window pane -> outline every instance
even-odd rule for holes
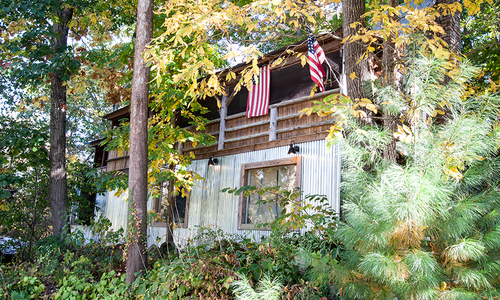
[[[180,224],[184,223],[186,220],[186,215],[187,197],[186,197],[179,194],[175,196],[175,204],[173,210],[170,214],[173,214],[175,223]],[[161,200],[160,209],[160,219],[155,222],[163,223],[167,222],[167,213],[169,213],[166,205],[167,197],[162,196]]]
[[[255,224],[272,221],[278,217],[282,210],[282,209],[278,204],[277,195],[268,192],[262,195],[256,193],[246,198],[246,209],[244,219],[244,223],[249,224]],[[270,187],[274,187],[278,186],[284,189],[292,190],[294,188],[295,180],[295,165],[291,165],[287,166],[268,168],[248,170],[248,185],[254,186],[258,188]],[[270,203],[263,204],[258,204],[256,203],[263,200]]]
[[[181,195],[179,194],[180,195],[176,195],[176,201],[174,209],[174,217],[175,223],[183,223],[185,222],[185,218],[187,199]]]

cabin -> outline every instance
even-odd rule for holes
[[[174,242],[178,245],[183,245],[196,234],[200,227],[213,227],[231,234],[247,235],[257,240],[270,234],[268,230],[255,228],[256,224],[273,220],[279,213],[278,205],[257,203],[259,195],[247,197],[221,192],[222,189],[249,185],[265,187],[279,186],[288,188],[299,187],[303,193],[325,195],[335,211],[340,212],[340,146],[328,148],[326,140],[327,131],[334,122],[331,116],[303,115],[300,111],[313,105],[312,101],[340,91],[339,79],[342,72],[341,41],[336,36],[341,36],[341,32],[316,38],[325,53],[326,61],[323,65],[325,70],[325,91],[310,96],[314,84],[308,65],[302,66],[298,58],[289,58],[285,63],[270,69],[269,104],[264,115],[247,118],[248,89],[244,88],[232,97],[222,96],[220,110],[215,99],[207,99],[204,105],[211,111],[204,116],[210,120],[204,132],[213,136],[217,141],[211,145],[194,147],[190,142],[178,145],[184,154],[192,152],[195,158],[189,169],[204,177],[202,181],[196,183],[188,195],[176,196]],[[127,193],[117,196],[114,191],[108,191],[96,197],[97,214],[108,218],[112,223],[112,229],[117,230],[121,227],[125,229],[127,221]],[[128,151],[104,151],[97,141],[90,144],[95,148],[95,164],[105,172],[115,171],[128,172]],[[160,220],[148,226],[148,245],[155,244],[167,234],[168,226]],[[129,107],[124,107],[104,116],[114,126],[118,126],[121,119],[129,118]],[[267,54],[259,60],[259,67],[269,65],[284,53],[284,48]],[[148,210],[161,212],[165,203],[160,199],[148,201]],[[307,55],[307,39],[290,46]],[[231,68],[236,73],[246,66],[241,64]],[[179,125],[192,131],[193,128],[179,120]],[[230,96],[235,86],[228,82],[227,87]]]

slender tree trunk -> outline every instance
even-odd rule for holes
[[[352,42],[348,39],[344,46],[344,62],[347,87],[347,95],[353,99],[360,98],[358,99],[365,98],[362,87],[362,82],[369,79],[368,64],[366,58],[358,62],[364,51],[364,47],[358,42]],[[342,5],[343,33],[344,37],[355,35],[360,28],[365,26],[365,20],[361,17],[365,12],[365,0],[343,0]],[[360,22],[360,24],[353,29],[350,25],[355,22]],[[356,74],[355,78],[351,79],[351,74]]]
[[[177,213],[176,204],[176,196],[174,195],[175,185],[174,179],[167,182],[167,190],[165,208],[165,219],[167,232],[166,233],[165,241],[168,247],[174,244],[173,241],[173,232],[174,228],[173,225],[175,221],[174,213]],[[170,121],[170,126],[175,129],[177,116],[179,115],[176,112]],[[168,167],[173,174],[175,171],[175,166],[172,162]]]
[[[395,44],[393,39],[395,35],[391,34],[383,44],[383,57],[382,61],[383,65],[383,81],[386,86],[390,85],[396,88],[395,67]],[[396,140],[393,135],[391,141],[384,150],[384,158],[395,163],[397,159]],[[389,130],[391,134],[397,130],[397,115],[392,115],[384,111],[383,114],[384,119],[383,124],[385,129]],[[389,0],[388,5],[394,7],[395,7],[399,4],[399,0]],[[394,16],[389,16],[389,19],[394,19]]]
[[[174,192],[175,187],[174,184],[174,180],[169,180],[167,183],[167,191],[165,207],[165,219],[167,232],[166,233],[165,241],[169,248],[173,243],[173,232],[174,228],[173,225],[175,221],[174,215],[176,212],[176,204]],[[171,163],[169,167],[172,172],[175,170],[175,165]]]
[[[148,261],[147,254],[147,179],[148,157],[147,139],[148,113],[148,98],[149,90],[150,70],[143,61],[143,54],[145,49],[152,39],[153,19],[153,0],[139,0],[138,5],[135,50],[131,101],[130,132],[130,137],[129,196],[128,240],[128,252],[126,268],[126,283],[131,284],[135,281],[136,277],[146,269]]]
[[[37,209],[38,203],[38,187],[39,179],[38,168],[34,167],[35,175],[35,179],[34,196],[33,215],[30,226],[30,232],[27,257],[29,259],[31,259],[32,255],[32,251],[33,245],[35,241],[36,228],[38,219],[38,207]]]
[[[50,123],[50,152],[49,156],[50,162],[50,180],[49,187],[50,191],[49,196],[51,207],[53,234],[56,235],[62,234],[64,229],[67,224],[67,216],[65,207],[65,203],[67,196],[66,154],[66,112],[67,108],[66,97],[66,86],[63,85],[62,75],[62,71],[56,70],[51,75],[51,100]],[[73,13],[73,9],[65,9],[56,13],[58,20],[53,26],[54,38],[53,36],[51,49],[54,53],[64,51],[67,45],[68,29],[67,23],[72,19]]]

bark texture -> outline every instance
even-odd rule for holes
[[[444,16],[440,16],[436,21],[444,28],[445,33],[442,37],[448,45],[451,51],[458,53],[461,51],[461,42],[460,21],[461,17],[459,12],[456,12],[454,15],[448,14]],[[435,5],[442,4],[452,4],[458,0],[437,0]]]
[[[383,56],[382,60],[383,66],[383,77],[384,85],[390,85],[397,89],[395,74],[395,55],[396,53],[394,40],[394,36],[392,33],[388,38],[383,44]],[[391,134],[397,130],[397,115],[392,115],[384,111],[383,114],[383,122],[384,128],[388,130]],[[384,150],[384,158],[392,162],[396,162],[397,158],[396,144],[396,140],[393,135],[391,141]],[[394,7],[395,7],[399,4],[399,0],[389,0],[388,5]],[[394,16],[389,16],[390,19],[394,19]]]
[[[351,42],[347,40],[343,47],[344,47],[343,53],[347,87],[346,88],[347,95],[353,99],[360,98],[365,98],[362,86],[363,81],[369,79],[368,63],[365,59],[358,62],[364,51],[364,47],[358,42]],[[357,33],[360,28],[365,26],[365,19],[360,17],[365,13],[365,0],[346,0],[342,2],[343,33],[344,37],[351,36]],[[350,25],[355,22],[359,22],[362,24],[352,28]],[[357,78],[351,79],[349,76],[354,72]]]
[[[139,0],[138,5],[135,50],[131,102],[130,129],[130,142],[129,191],[128,242],[126,272],[126,282],[131,285],[135,280],[147,267],[148,260],[147,253],[147,184],[148,150],[147,144],[148,102],[150,70],[144,62],[143,55],[145,49],[152,39],[153,19],[153,0]]]
[[[65,205],[67,193],[66,154],[66,112],[67,108],[66,99],[66,86],[63,85],[62,74],[63,70],[56,70],[50,74],[51,80],[51,85],[50,89],[51,95],[50,126],[50,152],[49,156],[50,162],[50,171],[49,196],[51,207],[53,234],[58,235],[63,234],[63,231],[67,224],[67,215]],[[68,29],[67,23],[72,19],[73,13],[73,9],[66,9],[57,12],[58,22],[53,24],[53,34],[51,49],[53,53],[64,51],[67,45]]]

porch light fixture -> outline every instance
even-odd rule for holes
[[[288,154],[297,154],[299,151],[299,147],[295,145],[295,143],[292,139],[290,146],[289,151],[288,149]]]
[[[208,166],[212,166],[217,165],[219,161],[218,160],[217,158],[213,158],[213,155],[212,155],[209,157]]]

